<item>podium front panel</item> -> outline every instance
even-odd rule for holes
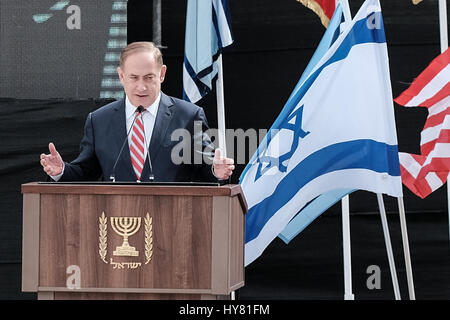
[[[21,186],[24,194],[23,236],[22,291],[37,292],[40,298],[70,298],[91,299],[100,298],[139,297],[145,299],[179,299],[194,298],[205,299],[227,297],[232,291],[244,286],[244,217],[246,205],[239,186],[206,187],[202,186],[171,186],[43,185],[32,183]]]
[[[41,194],[40,241],[40,275],[39,284],[43,287],[65,287],[68,276],[66,269],[70,266],[78,266],[80,270],[81,287],[94,286],[98,288],[158,288],[207,289],[211,288],[211,226],[212,198],[185,196],[174,197],[166,196],[98,195],[71,195]],[[129,246],[135,250],[121,250],[127,233],[132,234],[127,238]]]

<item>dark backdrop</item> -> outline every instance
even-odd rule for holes
[[[268,129],[281,110],[311,57],[325,30],[315,14],[294,0],[248,0],[244,1],[230,0],[234,44],[225,49],[223,57],[226,115],[227,128],[258,129]],[[24,294],[20,292],[22,207],[20,188],[22,183],[46,179],[39,167],[39,153],[46,152],[48,142],[53,140],[65,160],[71,160],[76,157],[85,119],[88,113],[112,100],[100,100],[94,95],[85,97],[92,99],[76,100],[69,90],[64,99],[53,99],[39,100],[39,96],[16,100],[6,93],[0,99],[0,299],[34,298],[35,294]],[[394,97],[398,96],[440,51],[439,45],[438,0],[425,0],[416,7],[408,0],[381,0],[389,51],[392,83]],[[169,95],[182,96],[182,71],[186,1],[164,0],[162,4],[162,44],[167,47],[162,51],[169,70],[162,89]],[[423,108],[403,108],[396,105],[395,110],[400,151],[419,153],[420,132],[424,124],[427,113]],[[152,14],[151,1],[128,0],[128,42],[152,39],[151,18]],[[423,201],[405,189],[405,203],[407,212],[443,213],[447,211],[445,185]],[[360,190],[350,197],[351,211],[355,213],[369,213],[378,211],[375,195]],[[211,127],[217,127],[215,96],[214,92],[198,103],[205,109]],[[19,40],[7,39],[9,48],[0,42],[0,55],[26,45]],[[397,212],[396,201],[386,198],[387,212]],[[340,212],[340,205],[336,205],[323,215],[333,216]],[[232,180],[235,184],[245,165],[238,165]],[[353,16],[363,1],[350,1]],[[67,80],[61,86],[70,87],[71,81]],[[41,85],[38,79],[27,79],[34,81],[36,86]],[[102,76],[94,74],[100,71],[92,69],[93,77]],[[83,66],[83,60],[71,62]],[[48,74],[50,84],[55,80]],[[52,47],[51,41],[44,44]]]
[[[111,1],[96,1],[86,0],[66,1],[67,5],[59,10],[52,9],[57,1],[53,0],[23,0],[19,1],[11,0],[1,0],[0,5],[0,70],[0,97],[44,99],[53,98],[73,98],[80,99],[100,97],[104,60],[108,45],[108,34],[113,7]],[[71,5],[76,5],[80,10],[80,29],[72,28],[71,24],[67,25],[67,20],[72,21],[73,15],[72,10],[66,11]],[[48,20],[42,19],[45,15],[51,15]]]

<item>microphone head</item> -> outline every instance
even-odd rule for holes
[[[136,110],[138,113],[142,113],[145,109],[142,105],[139,105],[136,109]]]

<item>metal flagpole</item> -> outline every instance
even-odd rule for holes
[[[445,0],[439,0],[439,11],[440,31],[440,37],[441,53],[442,53],[447,50],[448,46],[448,38],[447,11],[447,1]]]
[[[450,172],[447,178],[447,204],[448,212],[449,228],[449,242],[450,240]]]
[[[394,290],[395,300],[401,300],[400,292],[399,287],[396,270],[392,247],[390,237],[388,225],[385,208],[384,206],[383,195],[377,192],[377,198],[382,224],[384,236],[388,257],[391,274],[392,281]]]
[[[227,157],[226,141],[225,136],[225,124],[224,101],[223,78],[222,54],[220,54],[217,61],[218,73],[218,77],[216,83],[217,106],[218,128],[219,147],[222,152],[221,156]],[[235,291],[231,291],[231,300],[235,300]]]
[[[220,54],[217,61],[218,73],[218,77],[216,83],[217,112],[218,122],[218,128],[219,148],[221,149],[223,157],[227,157],[226,141],[225,136],[225,123],[224,100],[223,71],[222,62],[222,55]]]
[[[352,282],[351,259],[351,252],[350,229],[350,216],[349,199],[348,195],[341,199],[342,209],[342,221],[343,243],[344,277],[344,300],[354,300],[354,295],[352,291]],[[344,24],[351,22],[351,13],[349,5],[347,0],[337,0],[336,3],[341,3],[343,10],[345,20]]]
[[[218,131],[219,147],[222,152],[220,156],[227,157],[226,141],[225,136],[225,119],[224,106],[223,73],[222,58],[222,54],[220,54],[217,61],[218,73],[218,77],[216,81],[216,89],[217,109],[218,127]],[[235,291],[231,291],[231,300],[235,300]]]
[[[153,11],[152,18],[153,22],[152,29],[152,41],[155,45],[157,47],[161,49],[167,49],[167,46],[163,46],[162,43],[162,25],[161,20],[162,22],[161,15],[161,0],[153,0],[153,5],[152,9]]]
[[[405,259],[406,272],[407,276],[408,288],[410,300],[415,300],[415,295],[412,270],[410,255],[408,238],[407,231],[405,213],[403,197],[398,197],[399,214],[400,218],[401,228],[403,247]]]
[[[351,259],[351,251],[350,230],[349,203],[349,199],[348,195],[341,199],[342,207],[342,215],[343,249],[344,271],[344,300],[354,300],[354,295],[352,291],[352,282]]]
[[[345,20],[345,23],[349,23],[350,22],[352,18],[351,17],[351,13],[349,5],[348,0],[338,0],[338,2],[340,2],[342,6]]]
[[[442,53],[448,49],[448,37],[447,14],[447,1],[445,0],[439,0],[439,11],[440,33],[440,45],[441,53]],[[449,241],[450,239],[450,173],[447,179],[447,203],[448,207],[449,227]]]
[[[158,47],[162,46],[161,45],[161,0],[153,0],[153,39],[152,39],[154,44]]]

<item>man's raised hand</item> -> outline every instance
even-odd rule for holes
[[[40,163],[42,166],[44,171],[50,176],[56,176],[62,173],[63,167],[63,161],[60,155],[56,149],[53,143],[49,143],[49,148],[50,154],[44,154],[44,153],[40,155]]]
[[[213,170],[216,177],[220,179],[225,180],[229,178],[232,174],[235,168],[233,159],[224,157],[221,156],[221,151],[218,147],[215,151],[215,153],[213,163]]]

